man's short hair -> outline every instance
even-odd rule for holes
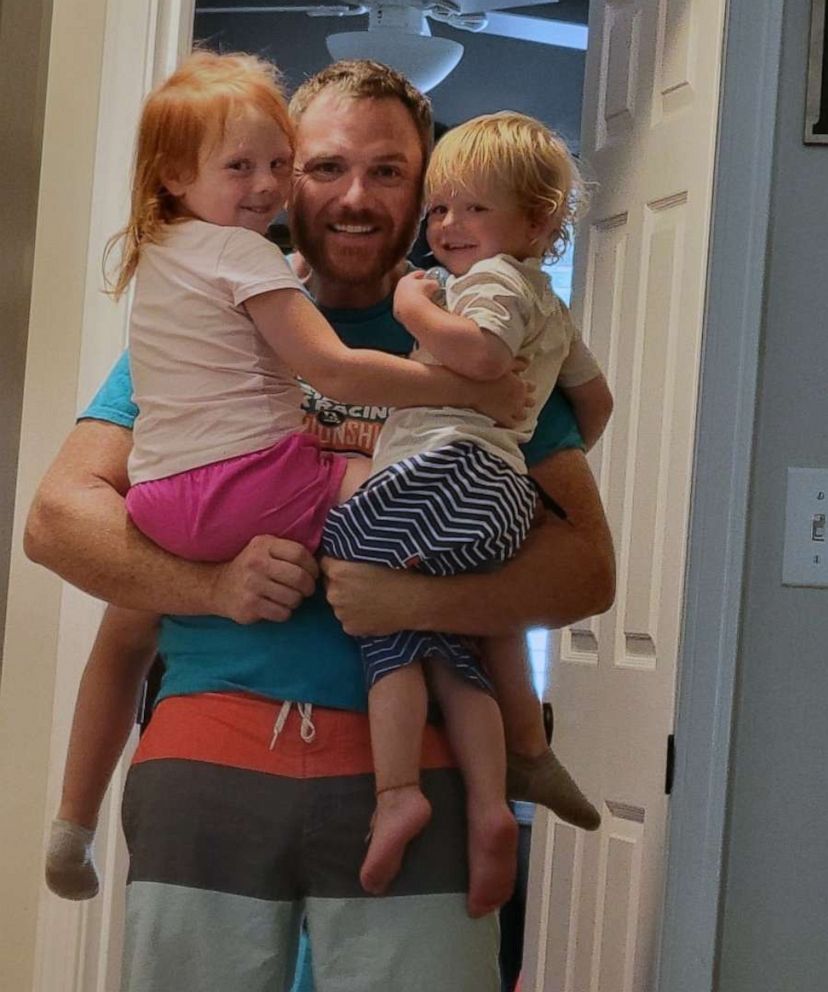
[[[387,65],[367,59],[337,61],[327,66],[304,82],[295,92],[290,102],[290,115],[297,124],[312,101],[324,90],[332,88],[343,95],[358,99],[398,99],[409,113],[418,133],[423,151],[423,163],[427,163],[433,144],[433,124],[431,104],[428,98],[413,86],[406,77]]]

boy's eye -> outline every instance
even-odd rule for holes
[[[475,213],[487,212],[489,208],[482,204],[471,204],[469,207],[470,212]]]
[[[444,216],[447,211],[445,206],[440,204],[436,204],[429,207],[427,211],[427,217],[435,217]]]

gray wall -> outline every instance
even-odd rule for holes
[[[718,981],[718,992],[823,992],[828,986],[828,612],[828,590],[791,589],[780,586],[787,466],[828,466],[828,146],[804,146],[802,134],[810,3],[785,3],[784,24],[762,356],[750,515],[745,605],[740,653]]]
[[[0,186],[0,672],[2,668],[3,631],[5,618],[23,386],[24,377],[45,96],[49,30],[52,0],[4,0],[0,9],[0,159],[3,174]]]
[[[454,30],[431,21],[432,34],[453,38],[466,46],[463,58],[452,74],[430,93],[436,118],[446,124],[455,124],[477,114],[505,109],[518,110],[539,118],[563,135],[574,151],[578,151],[585,52]],[[291,91],[306,78],[331,61],[324,42],[327,33],[362,30],[367,26],[367,17],[335,18],[310,18],[303,14],[265,14],[229,15],[196,13],[194,37],[214,48],[262,52],[282,68]]]

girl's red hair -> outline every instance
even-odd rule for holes
[[[179,217],[176,200],[165,188],[163,179],[172,177],[187,182],[197,175],[199,158],[205,143],[221,140],[228,119],[252,106],[272,118],[285,133],[293,150],[294,132],[278,70],[273,64],[248,54],[220,54],[200,49],[188,57],[171,76],[152,91],[145,101],[139,126],[132,185],[130,218],[126,226],[108,241],[104,261],[116,246],[121,245],[121,256],[109,291],[117,299],[124,292],[135,272],[142,244],[156,242],[164,226],[175,221]]]

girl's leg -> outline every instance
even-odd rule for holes
[[[69,899],[91,898],[98,891],[98,876],[90,853],[100,807],[113,770],[134,724],[143,680],[154,656],[157,622],[156,615],[108,607],[80,683],[68,748],[60,806],[52,828],[46,860],[46,881],[52,892]]]
[[[368,701],[372,752],[374,762],[376,789],[376,806],[368,850],[360,872],[360,882],[367,892],[377,895],[383,893],[399,871],[407,844],[424,828],[431,816],[431,807],[420,788],[420,767],[423,731],[426,719],[427,693],[421,664],[416,662],[392,671],[378,680],[370,690]]]
[[[338,500],[340,504],[346,502],[362,485],[369,477],[371,473],[372,461],[368,457],[356,456],[347,458],[346,470],[339,488]]]
[[[513,890],[516,870],[518,827],[505,799],[506,764],[503,730],[497,702],[479,687],[455,674],[446,664],[436,661],[429,667],[429,676],[445,718],[448,737],[465,780],[467,798],[469,866],[470,872],[468,911],[472,917],[484,916],[507,901]]]
[[[508,759],[507,791],[510,799],[527,801],[543,805],[567,822],[587,830],[595,830],[600,824],[600,814],[589,801],[547,744],[541,706],[531,682],[524,638],[517,635],[498,638],[490,638],[483,642],[484,665],[495,687],[503,719]]]

